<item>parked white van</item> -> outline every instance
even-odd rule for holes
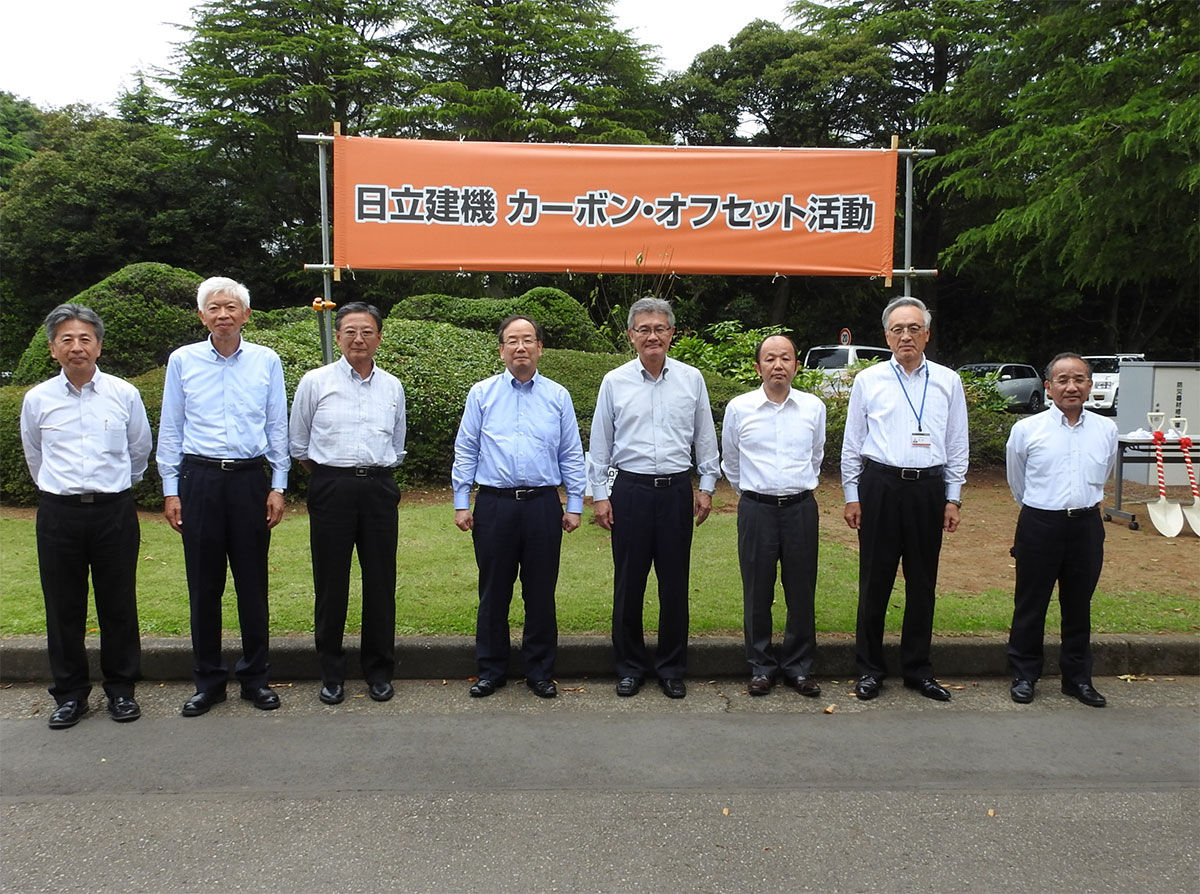
[[[1121,362],[1130,361],[1144,361],[1145,354],[1123,353],[1125,354],[1084,356],[1084,360],[1092,366],[1092,389],[1090,397],[1084,404],[1085,408],[1092,410],[1110,412],[1115,415],[1117,411],[1119,382],[1119,370]]]
[[[840,345],[813,346],[808,350],[803,364],[806,369],[820,369],[827,379],[827,387],[823,390],[828,394],[839,390],[848,382],[844,372],[849,365],[863,361],[878,360],[887,361],[892,355],[892,351],[884,346]]]

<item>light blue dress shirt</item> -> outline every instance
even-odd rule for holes
[[[534,487],[566,485],[566,512],[581,513],[586,482],[584,458],[573,403],[566,388],[536,372],[529,382],[522,383],[507,371],[474,384],[469,393],[456,439],[452,479],[455,510],[470,508],[470,491],[473,483],[500,488]]]
[[[164,496],[177,496],[180,466],[185,453],[217,459],[246,459],[265,456],[272,470],[272,488],[286,488],[289,468],[287,403],[281,362],[277,354],[268,348],[242,340],[237,350],[226,359],[213,347],[211,339],[178,348],[169,356],[164,387],[157,458]]]

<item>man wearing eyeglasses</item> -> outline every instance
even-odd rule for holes
[[[894,357],[860,372],[852,385],[842,450],[842,478],[846,501],[843,518],[859,537],[859,596],[856,638],[856,661],[860,675],[854,690],[859,700],[876,698],[886,677],[883,644],[886,611],[899,563],[904,563],[905,599],[900,655],[904,686],[937,701],[949,701],[950,693],[935,680],[930,659],[936,580],[943,532],[953,533],[959,525],[962,488],[969,459],[967,413],[962,381],[954,371],[925,358],[931,316],[922,301],[908,296],[891,300],[882,314],[885,337]]]
[[[1045,389],[1053,405],[1042,413],[1022,419],[1012,427],[1006,450],[1007,478],[1014,498],[1021,507],[1012,553],[1016,561],[1014,611],[1007,651],[1013,681],[1010,692],[1014,702],[1024,704],[1033,701],[1035,685],[1042,672],[1045,617],[1054,586],[1058,584],[1061,613],[1061,646],[1059,659],[1062,692],[1091,707],[1103,707],[1107,700],[1093,687],[1091,674],[1090,603],[1103,566],[1104,528],[1100,510],[1104,486],[1115,465],[1119,438],[1114,421],[1082,409],[1091,391],[1091,368],[1078,354],[1062,353],[1053,358],[1046,371]]]
[[[619,697],[635,696],[652,665],[667,698],[684,699],[688,626],[688,583],[693,522],[701,525],[711,512],[711,498],[720,469],[715,428],[704,378],[695,368],[668,357],[675,321],[672,307],[662,299],[644,298],[633,303],[627,317],[627,331],[638,357],[608,373],[601,383],[591,431],[589,476],[594,496],[593,510],[597,523],[612,533],[614,572],[613,640]],[[646,583],[652,563],[657,579],[660,608],[657,651],[652,663],[644,640],[643,615]],[[693,497],[691,474],[693,448],[700,477],[699,492]]]
[[[362,579],[360,662],[369,697],[380,702],[392,699],[395,662],[396,564],[399,490],[392,471],[406,456],[406,398],[400,381],[373,361],[382,341],[383,318],[376,306],[354,301],[339,309],[335,322],[335,337],[342,357],[336,362],[305,373],[296,390],[289,425],[291,453],[312,476],[307,497],[315,595],[314,614],[315,643],[323,681],[317,697],[325,704],[336,705],[344,701],[347,663],[343,639],[348,608],[351,555],[357,550]]]
[[[554,675],[557,647],[557,631],[555,597],[563,532],[572,532],[580,526],[586,480],[584,457],[573,403],[567,389],[537,372],[544,339],[541,326],[526,316],[516,315],[504,319],[498,328],[499,352],[506,371],[472,385],[456,438],[452,480],[456,527],[471,532],[479,574],[476,640],[477,679],[469,689],[470,697],[485,698],[506,684],[510,655],[509,611],[516,577],[520,575],[525,612],[522,648],[526,684],[536,696],[549,699],[558,696]],[[565,512],[559,498],[559,484],[565,484],[567,500]],[[473,483],[478,485],[473,513],[469,499]]]

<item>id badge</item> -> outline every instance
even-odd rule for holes
[[[932,447],[932,440],[931,433],[917,430],[913,432],[911,438],[911,445],[914,447]]]

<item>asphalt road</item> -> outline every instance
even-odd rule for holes
[[[752,700],[739,679],[692,683],[686,701],[669,701],[652,685],[633,699],[617,699],[610,680],[566,680],[557,701],[542,701],[515,684],[482,701],[467,698],[465,681],[400,681],[394,701],[375,704],[353,682],[341,707],[321,706],[314,682],[279,686],[283,709],[265,714],[234,697],[202,718],[181,718],[177,711],[192,689],[185,684],[143,684],[137,693],[145,715],[134,724],[113,724],[94,691],[91,715],[70,731],[49,731],[45,722],[52,703],[42,687],[21,684],[0,690],[0,884],[4,891],[1013,891],[1198,891],[1200,881],[1200,678],[1096,679],[1110,707],[1090,709],[1059,694],[1056,677],[1044,680],[1032,706],[1013,705],[1001,678],[943,679],[956,688],[951,704],[932,703],[892,683],[875,702],[856,703],[847,682],[823,680],[823,698],[810,701],[784,689]]]

